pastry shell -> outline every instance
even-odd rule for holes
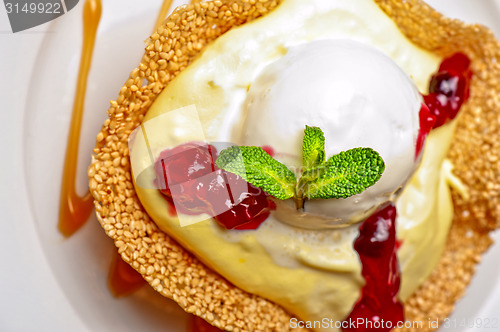
[[[213,325],[231,331],[289,331],[291,315],[278,305],[260,297],[241,290],[208,268],[156,226],[143,208],[135,192],[130,167],[128,144],[128,137],[139,124],[155,99],[169,82],[193,61],[209,43],[230,29],[265,15],[280,3],[275,0],[217,0],[206,2],[197,2],[177,8],[149,38],[140,64],[132,72],[108,110],[108,117],[97,137],[91,164],[88,170],[90,190],[94,198],[97,217],[108,236],[112,238],[122,258],[138,271],[155,290],[178,303],[185,311],[201,317]],[[451,313],[455,303],[463,294],[483,253],[492,243],[489,233],[500,226],[500,45],[490,30],[479,25],[471,25],[444,17],[420,0],[375,0],[382,10],[387,13],[413,43],[442,57],[458,51],[466,53],[472,60],[473,77],[470,98],[461,111],[449,157],[455,166],[454,172],[468,188],[468,200],[453,192],[455,215],[443,255],[433,273],[405,303],[406,319],[410,321],[422,320],[424,328],[417,331],[431,331],[427,319],[443,319]]]

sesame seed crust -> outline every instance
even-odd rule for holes
[[[144,210],[135,193],[130,170],[128,136],[141,122],[146,112],[164,87],[196,58],[206,45],[230,29],[266,14],[278,5],[279,0],[216,0],[207,2],[197,2],[177,8],[149,38],[140,65],[131,72],[115,101],[111,101],[107,119],[96,139],[96,144],[88,171],[90,190],[94,198],[97,217],[107,235],[113,239],[123,259],[136,269],[155,290],[177,302],[187,312],[197,315],[213,325],[228,331],[289,331],[290,315],[279,306],[265,299],[242,291],[209,269],[157,227]],[[449,157],[455,165],[455,174],[468,186],[470,197],[467,202],[454,192],[455,215],[443,256],[433,274],[405,304],[407,321],[423,320],[425,328],[428,317],[444,319],[453,309],[454,304],[463,294],[483,253],[492,242],[488,232],[500,226],[500,45],[489,30],[477,25],[469,25],[443,17],[419,0],[374,0],[388,14],[413,43],[442,56],[461,50],[470,57],[475,75],[472,82],[470,100],[462,109]]]
[[[423,48],[444,57],[458,51],[464,52],[471,59],[474,76],[472,81],[470,100],[463,106],[457,121],[457,128],[448,156],[455,166],[454,173],[467,186],[470,197],[467,201],[457,193],[452,191],[455,212],[452,225],[443,254],[436,268],[431,275],[405,304],[406,317],[407,321],[422,321],[424,329],[401,329],[395,331],[434,331],[428,325],[428,318],[443,320],[453,311],[456,301],[462,297],[475,271],[476,264],[480,262],[481,256],[492,243],[489,232],[500,227],[500,44],[494,37],[490,30],[480,25],[471,25],[452,19],[446,18],[421,1],[417,0],[408,0],[404,2],[393,0],[374,0],[394,21],[410,41]]]

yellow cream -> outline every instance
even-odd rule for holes
[[[438,67],[439,59],[415,47],[401,35],[392,21],[370,0],[286,0],[275,11],[256,21],[230,31],[210,45],[199,58],[170,83],[153,104],[145,119],[144,130],[137,133],[138,137],[131,145],[131,159],[134,178],[141,174],[146,174],[135,190],[147,212],[159,226],[206,264],[237,286],[247,291],[270,299],[305,320],[318,320],[325,318],[341,321],[348,315],[364,282],[360,274],[361,266],[351,243],[357,235],[357,225],[334,231],[313,231],[297,230],[278,222],[271,217],[256,231],[225,231],[205,216],[203,221],[182,227],[178,219],[167,212],[169,206],[157,189],[142,184],[153,182],[154,174],[145,172],[162,149],[193,140],[229,141],[237,135],[233,132],[239,122],[240,106],[250,85],[261,69],[271,62],[283,56],[289,47],[314,40],[332,38],[348,38],[374,46],[389,56],[412,77],[421,91],[425,91],[429,76]],[[442,167],[453,133],[453,125],[448,125],[432,132],[427,140],[421,165],[397,202],[398,214],[397,233],[403,244],[398,253],[402,274],[401,299],[408,298],[433,269],[443,249],[453,212],[447,181],[452,181],[448,167]],[[148,140],[146,145],[143,135],[146,131]],[[173,111],[185,106],[184,112]]]
[[[304,264],[299,267],[285,267],[276,263],[272,255],[264,246],[269,244],[269,239],[276,249],[282,248],[286,251],[286,246],[293,246],[294,241],[283,235],[278,237],[268,236],[265,244],[258,243],[255,233],[261,230],[240,232],[241,236],[239,240],[234,242],[227,241],[224,236],[225,231],[221,230],[211,219],[182,228],[176,218],[169,217],[167,203],[157,190],[137,188],[137,192],[147,211],[160,227],[170,234],[187,249],[193,252],[206,264],[242,289],[260,295],[280,304],[301,318],[311,320],[327,317],[336,321],[346,317],[359,295],[359,290],[364,283],[360,275],[361,266],[349,240],[355,238],[355,233],[350,232],[341,240],[334,234],[330,235],[332,246],[331,248],[312,248],[297,241],[292,251],[296,254],[297,261]],[[397,203],[398,211],[398,238],[404,241],[398,253],[402,273],[401,300],[408,298],[433,269],[443,249],[453,210],[448,187],[441,171],[446,149],[453,134],[453,127],[449,125],[434,131],[429,137],[424,152],[424,158],[421,166]],[[268,220],[262,225],[266,227],[273,220]],[[332,247],[337,255],[328,254]],[[420,207],[424,207],[425,213],[418,212]],[[333,232],[348,232],[347,229]]]

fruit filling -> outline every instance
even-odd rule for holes
[[[389,331],[399,323],[404,321],[403,304],[398,300],[397,296],[400,286],[400,274],[396,252],[396,207],[390,204],[372,215],[362,223],[359,229],[360,233],[354,243],[354,247],[360,258],[362,265],[362,275],[366,282],[361,291],[361,296],[346,320],[348,323],[353,321],[358,322],[363,321],[364,323],[356,328],[344,328],[344,332],[353,331]]]
[[[404,314],[403,305],[397,298],[401,280],[396,252],[398,246],[395,233],[396,207],[392,204],[376,212],[363,222],[359,229],[360,233],[354,244],[354,248],[359,255],[362,266],[362,274],[366,283],[361,291],[361,296],[346,320],[348,322],[361,320],[365,322],[362,328],[356,327],[356,331],[368,331],[375,329],[382,331],[390,331],[400,322],[404,321]],[[426,137],[432,129],[440,127],[456,117],[461,106],[469,98],[469,89],[472,73],[468,57],[462,53],[456,53],[443,60],[437,73],[432,76],[429,85],[429,94],[424,96],[425,105],[423,103],[419,113],[420,126],[416,144],[416,158],[420,153]],[[344,332],[355,331],[351,328],[343,328]]]
[[[419,112],[419,122],[420,126],[416,142],[415,159],[417,159],[424,145],[425,139],[432,129],[436,121],[436,117],[432,114],[427,106],[422,102],[421,108]]]
[[[429,85],[429,94],[423,96],[425,104],[423,104],[419,113],[420,128],[416,144],[416,159],[422,148],[426,137],[431,129],[440,127],[456,117],[461,106],[469,98],[469,92],[470,82],[472,75],[469,58],[464,53],[456,53],[451,56],[443,60],[437,72],[431,77]]]
[[[456,53],[451,56],[443,60],[437,73],[432,76],[429,85],[429,94],[424,96],[424,100],[430,111],[436,118],[433,128],[439,127],[456,117],[461,106],[469,97],[469,89],[472,72],[470,68],[470,60],[464,53]]]
[[[260,189],[248,183],[238,176],[218,168],[215,163],[217,155],[217,149],[212,145],[199,142],[189,142],[170,149],[163,150],[155,163],[156,185],[167,200],[178,212],[189,215],[207,214],[214,217],[219,224],[227,229],[256,229],[267,218],[274,207],[274,203],[268,199],[269,195]]]

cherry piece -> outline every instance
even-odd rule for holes
[[[439,71],[445,71],[449,72],[454,75],[458,75],[461,74],[466,73],[470,80],[472,73],[470,69],[470,60],[467,55],[458,51],[449,57],[444,59],[440,65]]]
[[[215,147],[204,143],[190,142],[162,151],[155,164],[155,170],[157,177],[155,183],[166,199],[179,212],[190,215],[206,213],[214,217],[219,224],[228,229],[256,229],[264,222],[275,207],[274,203],[268,199],[268,195],[260,189],[248,183],[238,176],[218,168],[215,164],[217,152]]]
[[[398,266],[396,252],[396,233],[395,229],[396,209],[394,205],[390,204],[376,212],[363,222],[359,229],[360,233],[353,246],[360,258],[362,265],[362,275],[366,282],[361,291],[361,296],[349,315],[343,323],[343,332],[355,331],[359,332],[368,331],[391,331],[398,323],[404,321],[403,304],[396,298],[400,285],[400,272]]]
[[[262,149],[272,157],[276,156],[275,155],[275,152],[273,148],[271,146],[267,145],[263,146],[262,145]]]
[[[198,142],[191,142],[169,149],[163,150],[160,155],[155,164],[156,180],[156,185],[163,194],[169,198],[171,204],[175,199],[175,208],[184,214],[193,215],[200,214],[209,210],[206,202],[200,199],[194,194],[196,191],[203,190],[203,178],[209,175],[216,170],[215,159],[216,150],[213,146]]]
[[[214,219],[227,229],[237,229],[241,230],[248,229],[256,229],[262,222],[266,220],[269,215],[271,210],[275,208],[274,203],[268,199],[268,195],[264,193],[261,189],[247,183],[238,176],[236,181],[245,182],[248,186],[247,191],[239,191],[239,196],[237,200],[231,203],[231,208],[222,213],[218,214]]]
[[[469,89],[472,72],[470,68],[470,60],[464,53],[456,53],[445,59],[441,64],[437,73],[432,76],[429,85],[429,94],[424,96],[424,100],[430,111],[436,117],[436,121],[433,128],[436,128],[455,118],[462,105],[469,97]]]
[[[162,151],[155,165],[155,170],[157,175],[156,184],[159,189],[167,194],[170,186],[190,181],[211,173],[217,169],[215,162],[216,150],[213,146],[200,142],[190,142],[175,147],[171,149],[166,149]]]
[[[429,133],[435,124],[436,118],[430,111],[428,107],[422,102],[421,107],[419,114],[419,123],[420,123],[418,136],[417,137],[416,146],[415,159],[417,159],[423,147],[426,138]]]

